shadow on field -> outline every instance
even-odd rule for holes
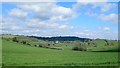
[[[113,49],[115,50],[107,50],[95,51],[91,51],[94,52],[120,52],[120,49],[116,50],[118,49]]]

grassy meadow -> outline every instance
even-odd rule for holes
[[[46,48],[39,47],[29,46],[25,44],[17,43],[18,42],[8,41],[3,39],[2,42],[2,64],[5,66],[118,66],[118,52],[114,51],[119,47],[115,47],[116,45],[115,46],[103,47],[102,44],[103,43],[102,40],[97,40],[96,43],[100,43],[101,44],[97,47],[96,48],[91,46],[87,47],[90,49],[91,48],[94,50],[88,51],[74,51],[72,50],[73,46],[64,46],[67,44],[62,44],[56,47],[60,47],[64,49],[63,50],[59,50]],[[116,43],[114,42],[114,44],[118,44]],[[113,50],[113,51],[111,50],[112,48]],[[44,42],[45,44],[45,41]]]

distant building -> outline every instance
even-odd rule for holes
[[[55,44],[59,43],[59,41],[55,41]]]
[[[49,43],[54,44],[58,44],[60,42],[58,41],[49,41]]]

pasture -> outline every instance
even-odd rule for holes
[[[102,52],[92,51],[94,52],[88,51],[75,51],[71,50],[72,46],[60,46],[64,49],[62,50],[58,50],[45,48],[29,46],[24,44],[14,42],[10,41],[3,40],[2,43],[2,54],[3,52],[2,57],[3,65],[6,66],[117,66],[118,64],[118,52]]]

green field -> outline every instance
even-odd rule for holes
[[[2,42],[0,38],[0,68],[2,65]]]
[[[83,51],[84,52],[80,51],[74,51],[70,49],[73,47],[69,46],[61,46],[65,49],[61,50],[57,50],[45,48],[37,47],[30,46],[19,43],[14,42],[10,41],[3,40],[2,43],[3,52],[2,57],[3,65],[6,66],[117,66],[118,64],[118,52],[99,52],[93,51],[95,52]]]

